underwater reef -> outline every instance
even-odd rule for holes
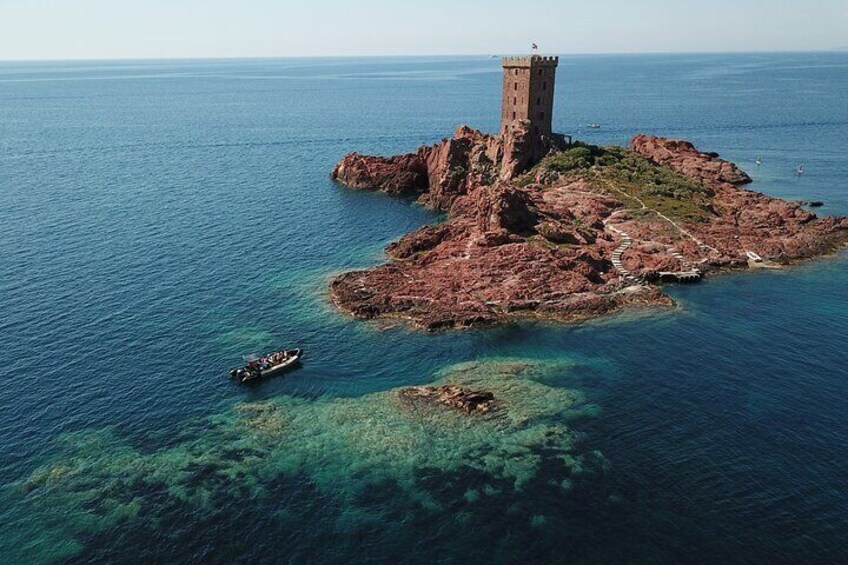
[[[85,554],[87,539],[100,536],[118,539],[135,531],[153,535],[178,535],[185,518],[214,521],[243,502],[266,501],[277,520],[299,520],[304,498],[291,493],[308,489],[334,511],[321,519],[334,521],[321,528],[344,536],[366,524],[378,528],[408,520],[420,520],[422,513],[449,513],[452,520],[474,522],[476,501],[514,500],[527,485],[539,481],[561,493],[568,491],[586,474],[603,471],[603,456],[585,447],[571,423],[597,412],[580,392],[555,385],[568,375],[569,364],[515,359],[462,363],[437,373],[433,386],[397,389],[356,397],[306,399],[284,396],[257,402],[241,402],[214,416],[188,422],[174,438],[157,437],[150,448],[128,441],[112,428],[81,431],[62,435],[48,461],[1,491],[6,506],[15,508],[7,527],[22,531],[19,546],[0,548],[1,553],[27,561],[55,561]],[[387,504],[380,491],[403,503]],[[479,404],[498,409],[475,409]]]

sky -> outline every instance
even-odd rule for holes
[[[597,53],[764,51],[828,50],[848,46],[848,0],[529,0],[109,0],[0,0],[0,60],[179,58],[477,54],[525,53],[535,41],[543,52],[562,54]]]

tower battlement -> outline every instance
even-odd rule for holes
[[[555,76],[559,58],[555,56],[534,55],[502,58],[503,76],[503,89],[501,133],[505,133],[518,126],[529,126],[532,133],[539,135],[548,135],[552,133],[552,120]]]
[[[556,56],[544,56],[535,55],[531,56],[522,56],[506,57],[502,59],[502,66],[505,68],[547,67],[557,67],[559,58]]]

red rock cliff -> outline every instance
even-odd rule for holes
[[[418,195],[421,202],[449,214],[446,222],[416,230],[386,248],[392,262],[371,269],[343,274],[331,283],[332,300],[342,309],[362,318],[401,318],[427,329],[476,326],[518,318],[539,318],[566,321],[590,318],[638,305],[666,306],[674,303],[653,282],[661,272],[708,272],[747,265],[747,250],[775,263],[786,263],[831,252],[848,242],[848,219],[820,218],[799,206],[740,188],[751,179],[734,165],[711,153],[700,152],[688,142],[644,136],[633,138],[632,150],[579,146],[546,158],[532,174],[516,179],[552,149],[553,143],[520,134],[501,139],[462,126],[454,137],[410,154],[389,158],[348,155],[336,166],[332,177],[352,187]]]
[[[448,138],[432,146],[421,147],[417,152],[393,157],[369,157],[354,153],[348,155],[333,169],[332,178],[352,188],[382,190],[388,193],[418,195],[423,203],[436,210],[447,211],[458,197],[467,194],[477,188],[492,184],[497,180],[508,181],[534,165],[551,150],[562,146],[563,140],[556,136],[533,136],[525,129],[520,129],[503,136],[489,135],[462,125],[457,130],[453,138]]]
[[[672,169],[686,176],[716,183],[727,183],[739,186],[750,183],[752,179],[734,164],[720,159],[718,154],[700,152],[689,141],[661,138],[641,134],[634,137],[631,143],[631,147],[635,152],[648,158],[655,163],[668,166]]]

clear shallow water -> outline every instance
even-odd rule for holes
[[[670,290],[681,306],[673,312],[633,315],[575,327],[525,325],[475,332],[429,335],[353,321],[328,307],[325,287],[332,273],[378,262],[385,243],[433,219],[427,211],[403,201],[340,189],[327,179],[332,165],[349,150],[392,154],[438,140],[462,121],[492,132],[497,126],[500,75],[497,60],[447,58],[1,64],[0,77],[0,358],[5,386],[0,389],[0,471],[3,477],[0,551],[7,559],[88,561],[126,559],[229,561],[233,558],[342,562],[368,555],[376,560],[488,558],[514,560],[753,562],[846,560],[842,539],[848,513],[848,353],[848,256],[775,273],[730,276]],[[823,213],[848,214],[848,58],[845,54],[564,57],[559,74],[556,130],[574,133],[595,120],[604,128],[579,134],[589,141],[624,143],[637,131],[685,137],[742,164],[756,178],[755,188],[781,197],[825,200]],[[471,360],[471,375],[519,394],[521,423],[495,431],[464,428],[456,422],[400,421],[385,390],[433,381]],[[243,353],[288,343],[300,343],[309,354],[302,370],[247,390],[222,377]],[[809,173],[798,179],[791,172],[802,161]]]

